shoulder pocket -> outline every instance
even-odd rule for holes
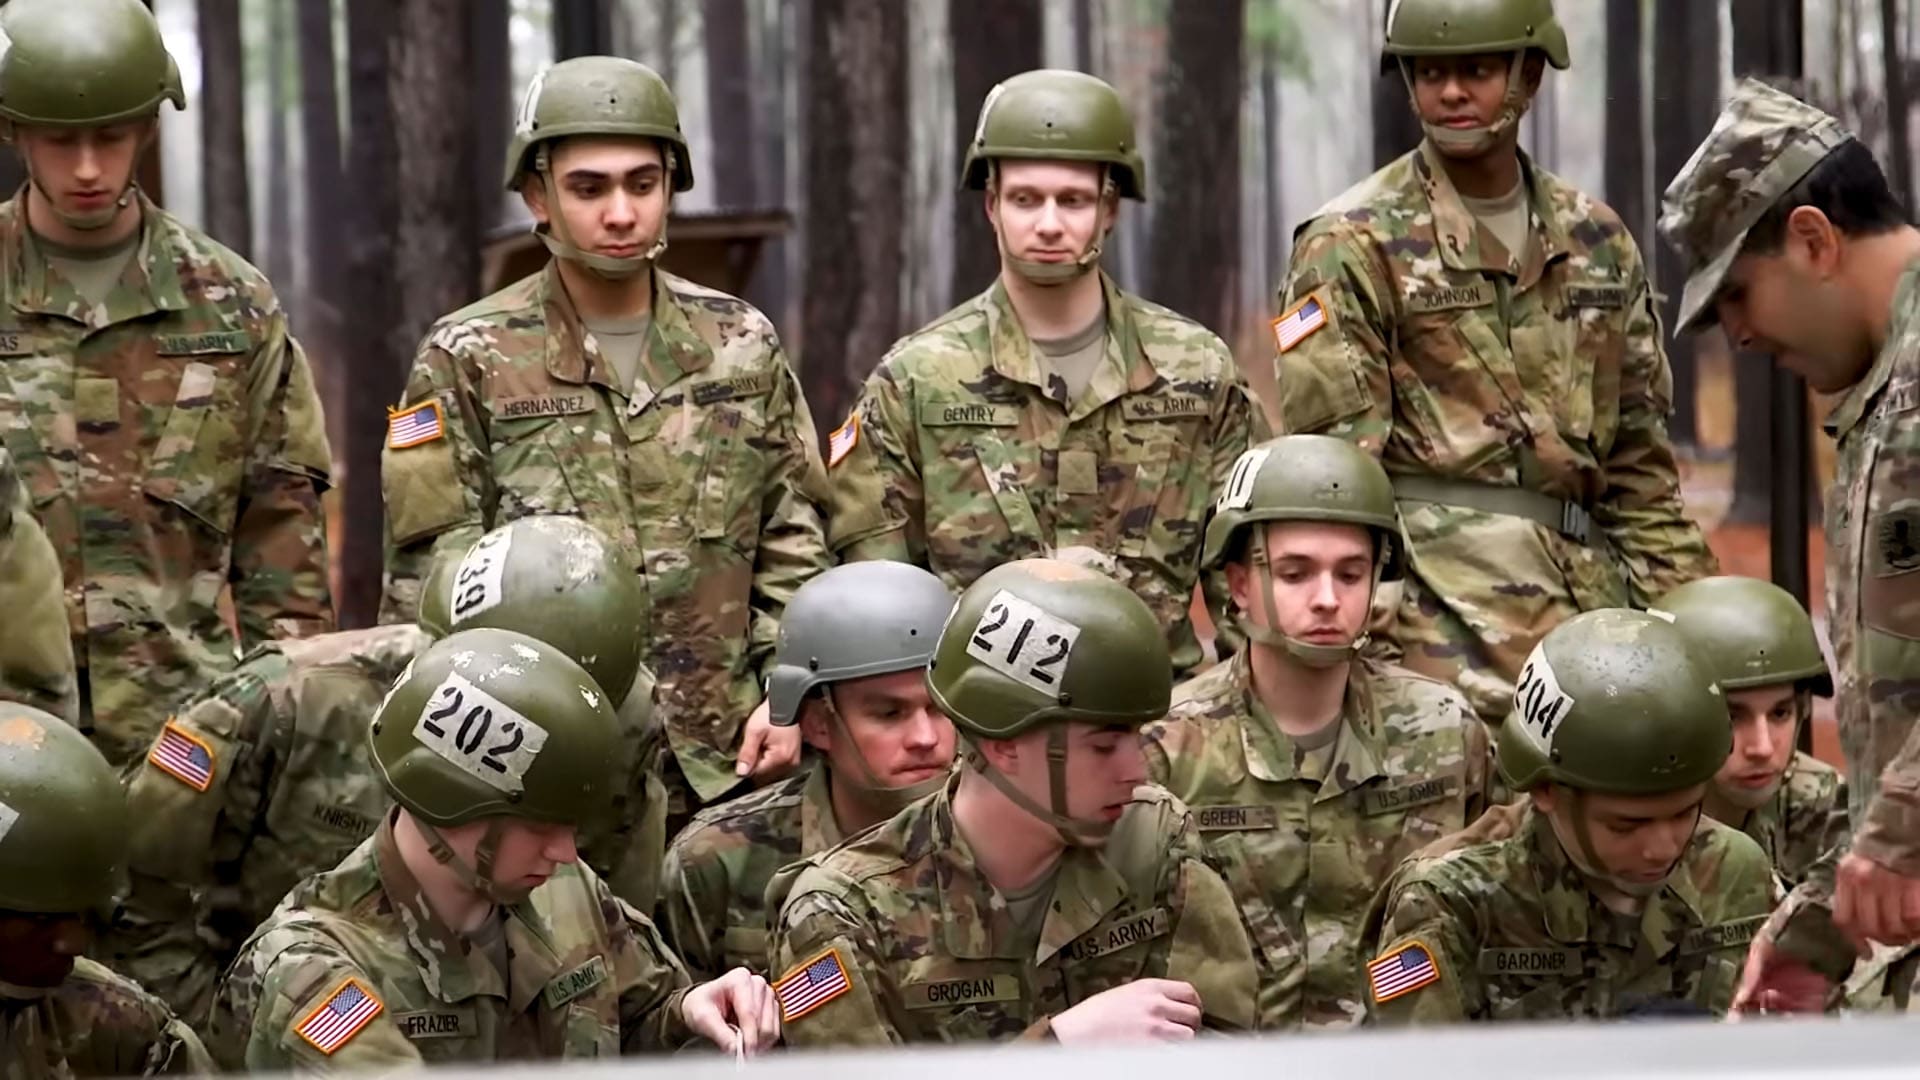
[[[219,697],[207,697],[189,711],[168,719],[147,753],[132,769],[128,784],[130,865],[135,871],[191,887],[207,884],[211,874],[214,829],[222,804],[244,718],[239,708]]]
[[[466,492],[460,481],[454,460],[454,449],[443,433],[437,438],[396,449],[390,444],[382,452],[382,484],[390,542],[398,548],[429,537],[470,519]]]

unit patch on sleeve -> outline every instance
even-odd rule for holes
[[[354,1037],[383,1010],[384,1005],[359,979],[349,977],[299,1023],[295,1030],[306,1041],[322,1052],[330,1056]]]
[[[845,422],[830,435],[828,465],[831,469],[841,461],[857,446],[860,436],[860,415],[857,410],[849,414]]]
[[[216,764],[215,752],[205,742],[184,730],[173,719],[169,719],[149,752],[148,761],[161,771],[202,792],[209,790]]]
[[[831,948],[783,977],[771,987],[782,1008],[782,1023],[791,1023],[852,989],[850,979],[835,949]]]
[[[1440,980],[1440,973],[1427,948],[1419,942],[1412,942],[1369,963],[1367,970],[1371,992],[1376,1003],[1382,1003],[1422,988]]]
[[[444,438],[445,430],[443,413],[439,402],[431,399],[404,410],[389,409],[388,445],[390,449],[404,449]]]

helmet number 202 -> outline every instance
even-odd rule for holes
[[[1008,676],[1032,688],[1050,694],[1058,691],[1065,666],[1080,632],[1079,628],[1002,589],[988,602],[970,637],[967,649],[969,655]]]
[[[545,729],[457,674],[450,674],[431,695],[416,724],[414,735],[425,746],[469,774],[504,792],[521,791],[524,774],[547,740]]]

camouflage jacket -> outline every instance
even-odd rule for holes
[[[209,1074],[214,1064],[196,1035],[158,1000],[129,979],[85,958],[79,958],[67,979],[47,996],[26,1000],[0,998],[0,1080],[66,1080],[70,1078]]]
[[[1172,311],[1122,292],[1104,275],[1108,354],[1079,400],[1066,402],[1064,382],[1044,371],[1000,284],[895,344],[869,378],[856,410],[832,439],[830,541],[842,560],[893,559],[927,567],[957,592],[1003,561],[1082,549],[1146,600],[1167,627],[1176,671],[1192,669],[1203,659],[1189,616],[1208,510],[1241,451],[1267,437],[1267,427],[1225,345],[1211,332]],[[1216,627],[1227,627],[1224,576],[1211,573],[1203,584]]]
[[[1848,839],[1847,782],[1836,769],[1810,756],[1796,751],[1775,797],[1737,823],[1729,821],[1757,842],[1769,859],[1785,891],[1798,885],[1821,856]]]
[[[951,799],[965,774],[868,833],[785,872],[769,891],[769,904],[782,900],[770,952],[773,971],[795,974],[831,956],[848,976],[848,989],[797,1016],[790,1010],[782,1033],[789,1046],[821,1046],[950,1043],[1043,1036],[1051,1016],[1108,989],[1142,978],[1185,979],[1200,992],[1209,1025],[1244,1030],[1255,1024],[1256,964],[1241,917],[1223,881],[1207,864],[1185,807],[1158,787],[1142,787],[1102,851],[1072,846],[1062,856],[1036,951],[1017,947],[1005,902],[978,870],[969,842],[956,828]]]
[[[1639,250],[1619,218],[1607,207],[1521,156],[1533,214],[1526,251],[1511,253],[1473,217],[1425,144],[1330,202],[1300,228],[1292,255],[1285,310],[1317,298],[1326,321],[1279,353],[1278,378],[1282,423],[1288,433],[1322,432],[1350,439],[1379,456],[1389,472],[1525,488],[1590,510],[1595,537],[1585,545],[1532,520],[1436,502],[1402,503],[1412,565],[1393,637],[1408,667],[1458,682],[1484,720],[1497,723],[1510,708],[1513,679],[1537,640],[1567,616],[1602,606],[1639,606],[1716,567],[1700,531],[1685,515],[1665,420],[1671,406],[1671,378]]]
[[[504,911],[507,972],[435,916],[395,848],[392,817],[335,869],[302,882],[247,942],[218,989],[208,1035],[214,1051],[228,1069],[349,1070],[457,1062],[604,1057],[626,1052],[671,1050],[692,1036],[679,1015],[688,977],[646,918],[612,895],[591,871],[578,863],[561,868],[526,900]],[[331,1030],[312,1024],[329,1009],[342,1015]],[[343,997],[362,1006],[358,1012],[336,1009]]]
[[[142,199],[143,231],[122,280],[99,307],[92,307],[47,262],[27,227],[19,198],[0,205],[0,270],[7,307],[0,322],[0,425],[35,511],[59,554],[75,657],[90,690],[91,716],[81,718],[110,762],[121,766],[145,751],[170,706],[232,667],[237,653],[271,638],[306,636],[331,625],[321,496],[331,460],[313,380],[269,283],[240,257]],[[240,634],[237,642],[219,602],[230,593]]]
[[[696,979],[714,978],[738,965],[763,974],[768,970],[768,924],[765,893],[777,870],[836,846],[842,840],[831,803],[827,765],[821,760],[798,775],[701,811],[677,837],[666,854],[657,922],[666,939]]]
[[[302,878],[331,868],[374,832],[390,801],[367,756],[366,728],[392,683],[430,638],[412,623],[335,633],[262,647],[169,720],[148,754],[128,770],[132,889],[98,947],[112,966],[137,978],[191,1023],[203,1023],[217,977],[249,934]]]
[[[1835,480],[1826,500],[1827,606],[1835,663],[1837,723],[1847,766],[1854,851],[1906,877],[1920,878],[1920,739],[1915,739],[1914,681],[1920,678],[1920,496],[1912,477],[1920,462],[1920,262],[1906,269],[1895,297],[1887,339],[1867,376],[1838,399],[1826,424],[1838,441]]]
[[[1544,816],[1530,811],[1514,836],[1407,863],[1391,882],[1377,958],[1369,964],[1371,1019],[1381,1025],[1612,1017],[1643,999],[1685,999],[1716,1014],[1724,1013],[1735,991],[1748,942],[1772,908],[1773,882],[1765,856],[1747,836],[1704,816],[1675,873],[1636,920],[1619,916],[1600,903],[1560,846]]]
[[[410,618],[433,552],[460,550],[487,529],[523,516],[547,512],[581,517],[621,543],[647,581],[651,602],[650,666],[658,677],[658,720],[698,803],[712,801],[738,784],[734,763],[741,725],[760,700],[784,604],[802,582],[829,564],[816,499],[824,496],[824,479],[811,418],[769,321],[745,302],[660,271],[654,272],[653,331],[637,384],[624,389],[581,324],[551,263],[548,269],[444,318],[429,331],[416,357],[401,411],[422,410],[393,422],[382,465],[390,542],[385,620]]]
[[[0,698],[39,708],[76,725],[80,724],[79,691],[58,553],[54,551],[45,531],[33,515],[8,451],[0,445],[0,611],[7,612],[8,632],[0,637]]]
[[[1260,992],[1261,1029],[1353,1026],[1365,1018],[1364,920],[1375,892],[1407,854],[1472,822],[1488,804],[1489,753],[1486,729],[1452,687],[1396,668],[1354,664],[1333,759],[1324,779],[1302,775],[1298,747],[1280,731],[1253,693],[1247,650],[1176,689],[1169,718],[1148,728],[1144,737],[1150,776],[1190,806],[1209,854],[1227,879],[1265,961]]]

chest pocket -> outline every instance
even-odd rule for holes
[[[500,500],[496,520],[505,521],[536,514],[578,515],[581,507],[568,482],[569,459],[585,448],[574,446],[567,417],[543,417],[526,419],[495,420],[491,427],[490,455]],[[575,470],[588,467],[582,463],[571,463]]]
[[[1117,552],[1121,557],[1148,557],[1164,563],[1184,565],[1192,562],[1190,553],[1201,539],[1198,524],[1204,519],[1211,494],[1210,482],[1193,483],[1194,471],[1209,457],[1203,444],[1210,416],[1210,384],[1191,393],[1168,391],[1127,395],[1119,401],[1119,422],[1109,427],[1109,454],[1123,472],[1115,498],[1118,513]]]
[[[1206,848],[1222,872],[1258,946],[1276,971],[1304,961],[1304,945],[1288,926],[1293,917],[1293,901],[1300,896],[1309,872],[1309,857],[1293,828],[1280,828],[1277,808],[1267,805],[1193,805],[1192,814]]]
[[[245,423],[221,370],[236,367],[238,357],[227,357],[221,365],[196,358],[182,365],[172,401],[160,406],[165,415],[148,459],[144,490],[148,496],[179,507],[222,536],[231,532],[237,511],[243,470],[253,448],[244,445]],[[81,379],[77,390],[86,391],[86,384],[97,384],[95,392],[76,394],[76,412],[107,408],[107,403],[82,400],[126,391],[113,380]]]
[[[1042,497],[1037,442],[1022,425],[1024,406],[1013,402],[932,398],[919,402],[917,415],[922,479],[927,503],[939,506],[939,514],[928,513],[927,538],[934,566],[952,568],[977,567],[982,571],[1008,559],[1041,553],[1040,546],[1051,542],[1041,525],[1028,492]]]
[[[1460,275],[1457,279],[1418,285],[1404,303],[1404,314],[1397,328],[1399,349],[1395,350],[1394,377],[1395,423],[1411,426],[1420,458],[1446,464],[1449,471],[1467,472],[1506,450],[1508,440],[1520,431],[1517,419],[1504,420],[1500,428],[1490,428],[1480,417],[1512,413],[1516,402],[1524,408],[1525,401],[1513,354],[1498,326],[1497,294],[1493,283],[1476,275]],[[1473,424],[1449,423],[1449,409],[1472,411]],[[1462,401],[1454,383],[1476,388]],[[1472,377],[1462,382],[1460,374],[1464,368]]]
[[[1588,440],[1597,457],[1610,449],[1618,428],[1621,373],[1631,298],[1625,284],[1617,278],[1571,281],[1562,288],[1557,322],[1567,326],[1566,375],[1551,399],[1561,432],[1572,440]]]

